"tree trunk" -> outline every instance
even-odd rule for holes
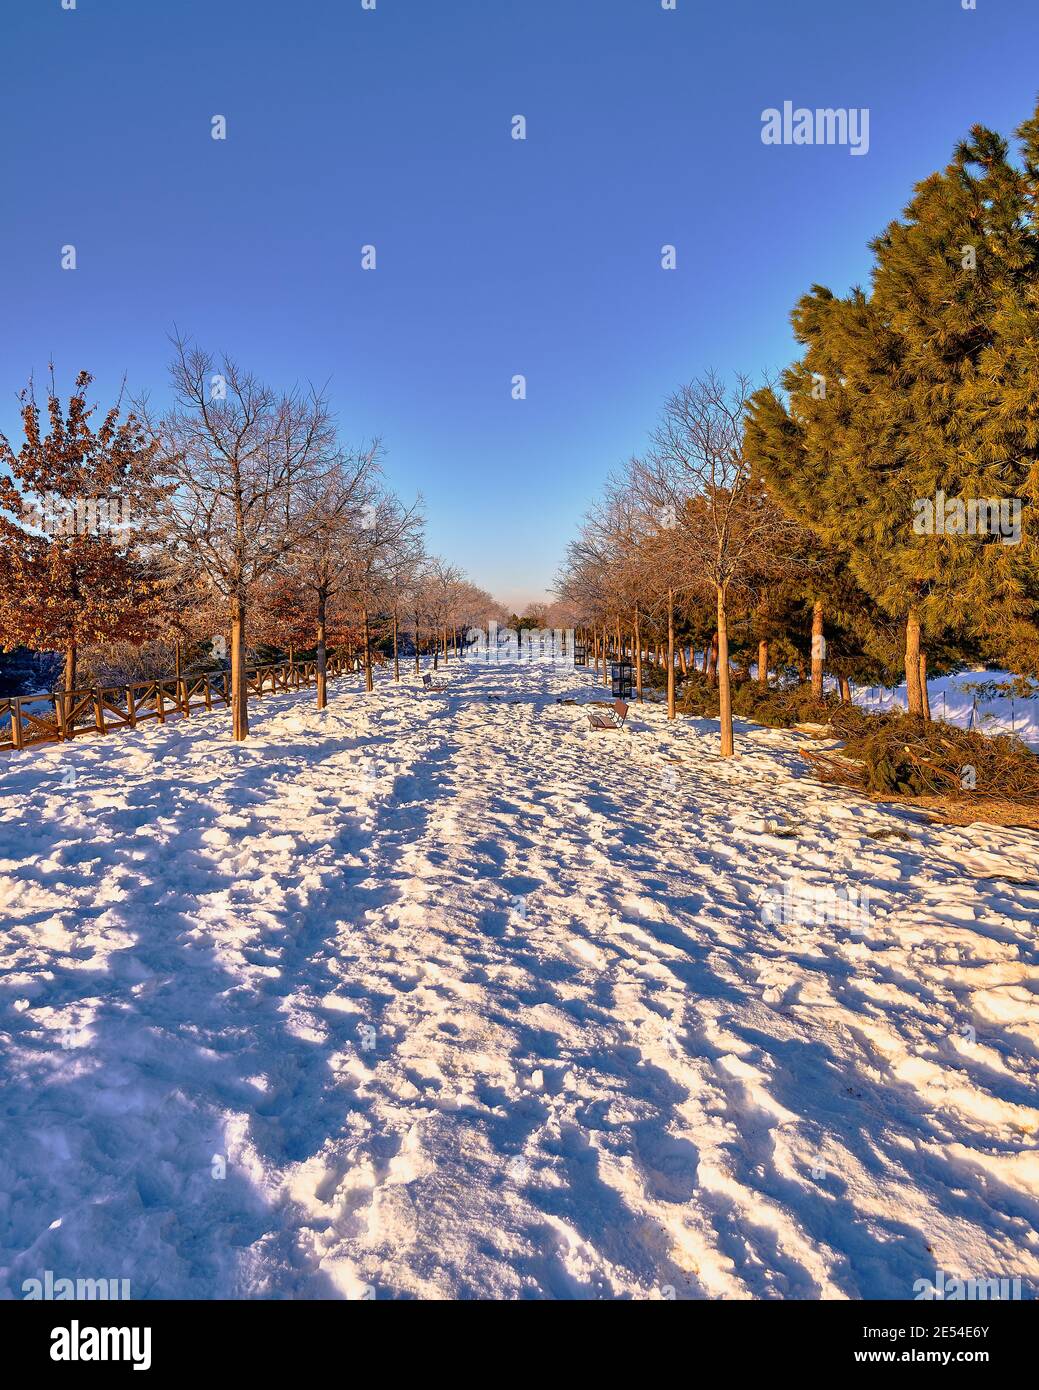
[[[643,703],[643,682],[641,636],[640,631],[640,616],[637,604],[634,613],[633,639],[635,658],[637,702]]]
[[[852,704],[852,699],[849,679],[845,676],[841,676],[837,678],[839,682],[840,699],[842,704]]]
[[[823,633],[823,603],[817,599],[813,606],[811,674],[812,692],[815,700],[821,700],[823,696],[823,680],[825,656],[825,641]]]
[[[610,686],[610,681],[607,655],[608,643],[608,629],[604,622],[602,638],[603,654],[603,686]]]
[[[398,640],[398,620],[397,609],[393,610],[393,651],[394,673],[394,680],[399,681],[400,677]]]
[[[713,686],[717,680],[719,666],[720,646],[720,633],[716,630],[712,635],[709,651],[705,655],[705,665],[708,681]]]
[[[371,650],[371,639],[368,609],[364,607],[363,613],[364,658],[365,668],[365,688],[369,694],[373,689],[373,680]]]
[[[683,678],[688,674],[685,644],[683,643],[678,647],[679,665]]]
[[[919,675],[921,691],[921,705],[923,717],[927,720],[931,719],[927,678],[927,661],[926,652],[921,651],[919,659]]]
[[[248,738],[249,733],[247,703],[245,627],[246,627],[246,605],[242,595],[236,595],[232,601],[231,640],[231,690],[232,736],[235,741],[242,741]]]
[[[421,643],[420,634],[420,626],[418,614],[415,614],[415,673],[420,674],[420,647]]]
[[[61,722],[65,724],[72,717],[73,698],[77,677],[78,650],[77,643],[73,640],[67,644],[65,651],[63,675],[64,694],[62,702],[63,717]]]
[[[667,719],[672,720],[676,717],[675,702],[675,641],[673,591],[669,586],[667,597],[668,611],[668,659],[667,682]]]
[[[319,710],[325,709],[327,704],[327,664],[326,623],[327,593],[324,587],[319,587],[317,595],[317,632],[316,665],[317,704]]]
[[[907,617],[906,630],[906,669],[908,714],[921,716],[923,711],[920,677],[920,640],[921,636],[919,616],[915,608],[911,608]]]
[[[758,643],[757,680],[759,685],[767,687],[768,681],[769,643],[763,639]]]
[[[717,672],[720,709],[719,713],[721,742],[720,751],[723,758],[734,757],[734,742],[732,718],[727,624],[726,595],[724,586],[718,585],[717,590]]]

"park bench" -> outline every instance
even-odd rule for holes
[[[595,730],[614,730],[622,728],[625,723],[628,711],[628,705],[622,700],[618,699],[613,702],[612,707],[594,709],[589,716],[590,729]]]
[[[443,691],[447,689],[447,682],[434,681],[429,673],[425,673],[422,678],[422,685],[424,690],[429,691]]]

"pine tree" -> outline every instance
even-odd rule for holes
[[[843,300],[818,285],[800,301],[793,314],[795,332],[806,351],[782,377],[785,399],[772,388],[755,395],[748,424],[748,447],[774,493],[791,513],[815,530],[825,546],[845,552],[852,576],[886,614],[905,622],[905,666],[911,712],[923,712],[921,631],[944,643],[953,632],[982,647],[1023,653],[1039,651],[1035,537],[1026,524],[1035,489],[1036,429],[1035,386],[1036,292],[1039,250],[1035,221],[1034,177],[1012,165],[1005,140],[977,126],[945,169],[920,183],[904,215],[872,243],[875,261],[870,292],[855,289]],[[1007,545],[988,523],[988,499],[1010,512],[1022,506],[1022,542]],[[987,521],[982,533],[969,534],[971,511]]]

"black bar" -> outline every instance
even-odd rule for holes
[[[824,1302],[785,1301],[717,1302],[672,1300],[656,1292],[651,1302],[672,1302],[672,1307],[633,1308],[634,1299],[612,1304],[608,1321],[601,1322],[603,1299],[575,1311],[572,1303],[419,1302],[375,1293],[374,1298],[345,1301],[134,1302],[10,1301],[0,1303],[0,1334],[7,1364],[18,1366],[20,1379],[43,1371],[48,1385],[90,1375],[143,1377],[132,1368],[135,1353],[145,1375],[233,1374],[237,1382],[253,1370],[268,1377],[274,1360],[287,1356],[312,1378],[327,1372],[348,1382],[362,1377],[370,1355],[394,1379],[414,1360],[416,1370],[428,1375],[436,1358],[442,1374],[451,1374],[452,1345],[471,1353],[468,1337],[484,1328],[508,1339],[509,1378],[525,1365],[544,1368],[549,1348],[541,1334],[553,1334],[552,1365],[559,1367],[564,1345],[587,1381],[598,1362],[609,1372],[611,1358],[639,1350],[661,1369],[668,1354],[686,1364],[721,1366],[735,1374],[756,1371],[787,1377],[804,1372],[859,1372],[882,1378],[894,1367],[1005,1373],[1032,1360],[1037,1324],[1034,1301]],[[102,1344],[131,1354],[120,1361],[56,1360],[51,1350],[89,1352]],[[127,1329],[127,1335],[95,1340],[88,1329]],[[417,1322],[438,1340],[415,1339]],[[352,1307],[352,1301],[384,1306]]]

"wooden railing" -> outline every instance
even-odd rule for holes
[[[0,751],[17,750],[91,734],[102,735],[153,720],[161,724],[169,717],[190,717],[192,713],[230,704],[230,672],[218,671],[198,675],[137,682],[117,687],[95,687],[0,699]],[[248,699],[317,685],[317,662],[312,660],[276,663],[246,669],[246,688]],[[325,667],[329,680],[355,668],[353,660],[330,654]]]

